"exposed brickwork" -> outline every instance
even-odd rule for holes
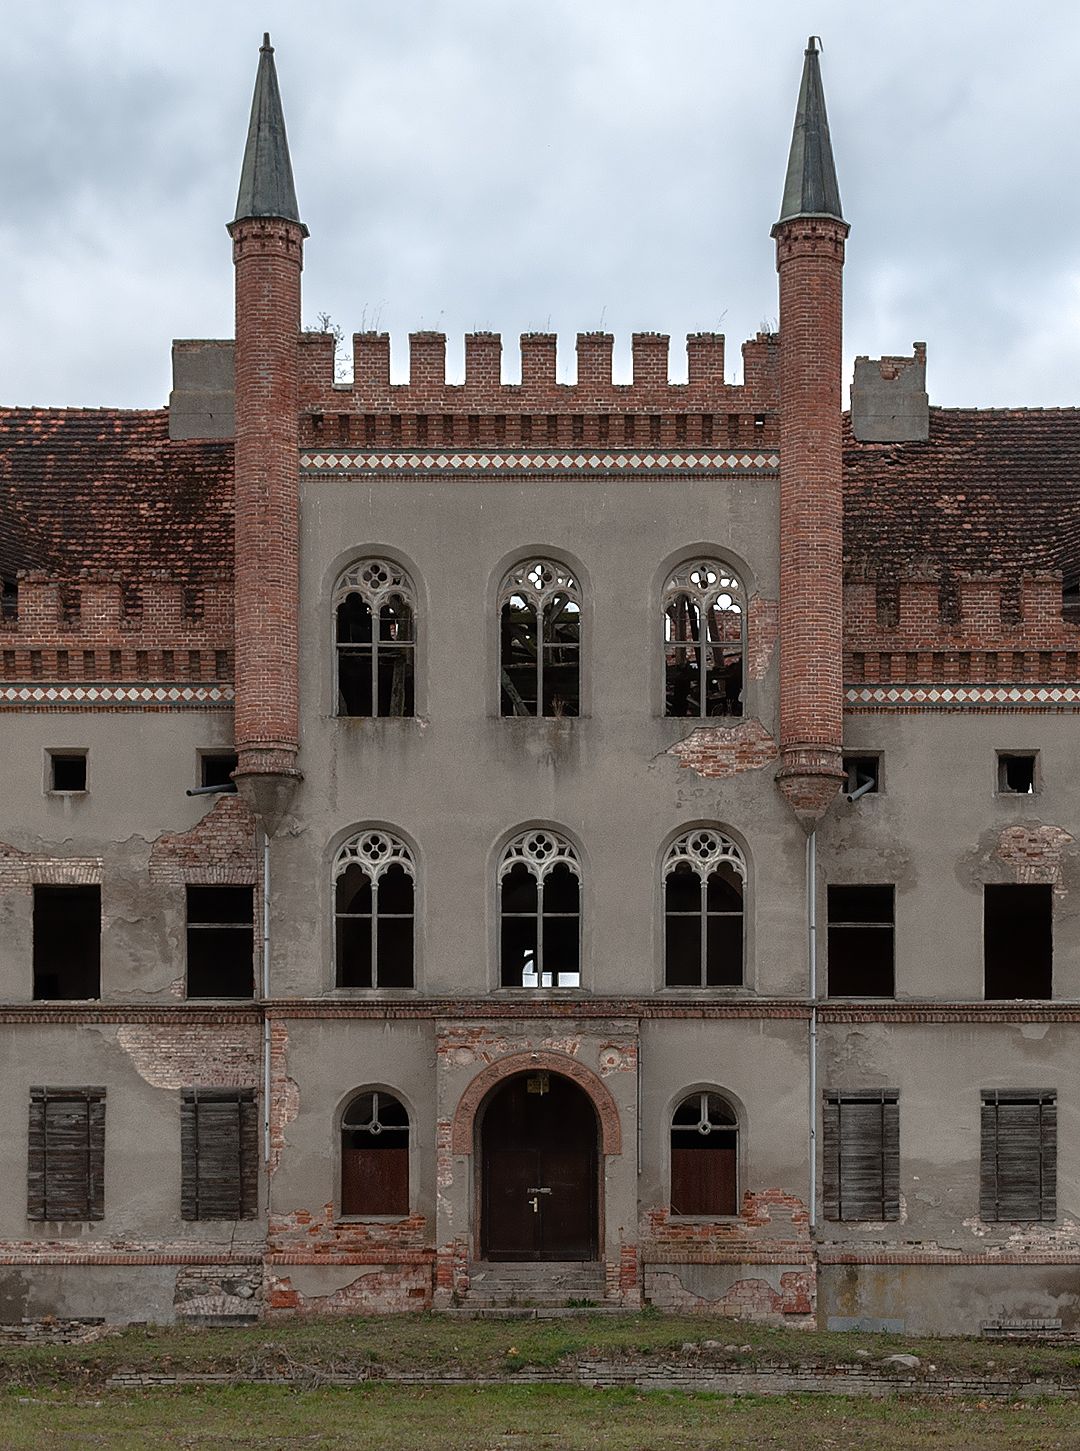
[[[453,1120],[452,1149],[455,1154],[468,1154],[472,1153],[475,1115],[484,1099],[497,1084],[516,1074],[546,1070],[559,1073],[577,1083],[589,1096],[597,1113],[601,1131],[601,1146],[603,1154],[618,1154],[622,1152],[621,1126],[617,1105],[606,1083],[585,1065],[563,1053],[540,1050],[514,1054],[490,1064],[473,1079],[461,1097]]]
[[[789,1326],[793,1320],[802,1328],[815,1328],[815,1277],[812,1270],[791,1270],[780,1273],[777,1285],[762,1276],[755,1276],[749,1266],[747,1275],[713,1295],[686,1287],[677,1271],[649,1266],[645,1275],[645,1297],[648,1302],[667,1310],[729,1315],[733,1317],[767,1323],[783,1323]]]
[[[413,1214],[391,1222],[340,1220],[335,1217],[333,1203],[327,1203],[320,1211],[298,1210],[286,1213],[275,1211],[270,1214],[267,1235],[267,1251],[269,1255],[287,1257],[289,1263],[355,1262],[357,1256],[391,1258],[399,1251],[424,1251],[427,1244],[427,1221],[423,1215]]]
[[[240,796],[225,794],[215,798],[213,806],[195,826],[184,832],[164,834],[152,844],[149,866],[149,877],[152,882],[175,884],[226,884],[251,885],[257,882],[257,870],[254,816]]]
[[[270,1150],[268,1173],[271,1179],[277,1170],[285,1146],[288,1125],[296,1119],[299,1111],[299,1086],[288,1072],[288,1047],[289,1037],[287,1024],[280,1021],[271,1022],[270,1039]]]
[[[293,1285],[290,1277],[268,1274],[264,1300],[272,1317],[278,1313],[309,1314],[383,1314],[423,1310],[430,1306],[432,1295],[432,1275],[430,1263],[405,1266],[395,1265],[384,1268],[371,1268],[358,1275],[345,1286],[329,1294],[304,1296]]]
[[[669,747],[667,754],[677,757],[681,766],[686,767],[703,777],[726,778],[746,771],[761,770],[776,760],[779,754],[777,742],[758,719],[746,719],[733,726],[711,725],[695,727],[688,736]]]
[[[780,286],[781,363],[780,636],[781,659],[780,710],[783,762],[777,783],[805,825],[818,820],[842,781],[842,601],[836,586],[841,577],[842,541],[841,375],[842,357],[842,273],[847,224],[818,217],[797,217],[774,228]]]
[[[643,1212],[641,1226],[642,1256],[651,1261],[669,1255],[685,1261],[730,1263],[733,1250],[739,1255],[752,1248],[754,1253],[767,1252],[772,1258],[798,1262],[809,1257],[812,1249],[807,1208],[803,1200],[775,1187],[761,1191],[745,1191],[737,1218],[711,1220],[672,1218],[668,1206],[658,1206]]]
[[[103,858],[53,857],[38,853],[24,852],[6,843],[0,842],[0,891],[30,888],[34,885],[95,885],[101,883],[103,875]]]
[[[749,601],[747,627],[747,672],[750,679],[757,681],[765,678],[771,665],[779,639],[779,601],[756,595]]]
[[[1066,848],[1074,842],[1074,837],[1062,828],[1052,825],[1017,825],[1004,828],[1000,833],[994,857],[1011,870],[1017,883],[1050,884],[1063,893],[1065,889],[1062,879],[1063,858]]]
[[[299,488],[298,476],[297,387],[300,281],[304,229],[297,223],[263,218],[237,221],[231,227],[236,278],[236,446],[235,450],[236,664],[235,738],[242,772],[288,773],[294,769],[298,740]]]
[[[202,1023],[128,1024],[117,1029],[116,1042],[129,1057],[140,1076],[153,1087],[172,1090],[197,1085],[219,1087],[245,1087],[258,1085],[261,1080],[261,1045],[257,1023],[239,1023],[210,1030]]]
[[[633,336],[633,383],[624,385],[611,383],[612,336],[601,333],[577,335],[578,381],[573,385],[556,384],[556,336],[547,333],[521,336],[521,384],[501,383],[502,340],[496,333],[466,335],[464,383],[446,383],[444,334],[415,332],[410,338],[410,382],[390,384],[390,337],[379,332],[354,335],[354,380],[350,389],[334,384],[334,338],[327,333],[305,333],[300,338],[301,441],[305,447],[436,447],[441,445],[671,448],[713,446],[745,448],[775,447],[778,440],[778,349],[774,335],[762,334],[743,345],[743,385],[724,384],[724,338],[715,334],[694,334],[687,339],[688,384],[668,382],[668,336],[645,332]]]

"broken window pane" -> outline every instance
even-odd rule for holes
[[[716,561],[698,560],[683,565],[670,576],[664,590],[665,715],[675,717],[740,716],[743,710],[744,597],[741,584],[728,567]]]
[[[187,997],[208,997],[251,998],[254,994],[254,889],[250,886],[189,886],[187,891]]]
[[[828,893],[828,996],[890,997],[894,995],[894,887],[891,883],[870,885],[829,885]]]
[[[336,587],[337,715],[354,717],[407,717],[415,714],[415,592],[405,572],[389,561],[368,559],[348,568]]]
[[[533,830],[513,840],[504,851],[499,870],[501,983],[506,987],[575,988],[580,987],[580,870],[574,846],[553,831]]]
[[[1050,999],[1052,995],[1053,938],[1052,933],[1053,887],[1041,884],[1005,884],[984,886],[984,994],[987,999]]]
[[[33,887],[33,997],[39,1000],[96,999],[100,997],[101,892],[100,886],[38,886]]]
[[[873,754],[851,754],[845,753],[843,757],[843,766],[846,776],[845,791],[849,796],[857,792],[868,795],[878,793],[880,789],[880,756]]]
[[[85,792],[87,788],[87,755],[85,751],[76,752],[49,751],[50,784],[49,789],[55,792]]]
[[[505,716],[575,717],[580,714],[581,597],[578,585],[565,566],[550,560],[529,560],[514,567],[505,578],[500,592],[500,713]]]
[[[394,1096],[384,1091],[362,1093],[351,1101],[343,1116],[341,1132],[341,1214],[357,1216],[404,1215],[409,1214],[409,1122],[407,1110]]]
[[[684,1099],[674,1112],[671,1124],[671,1182],[670,1207],[672,1215],[717,1217],[735,1215],[738,1211],[737,1165],[738,1155],[738,1131],[736,1113],[719,1094],[698,1091]]]
[[[408,845],[388,832],[372,829],[344,843],[335,861],[335,897],[336,981],[339,988],[412,988],[414,980],[415,865]]]
[[[667,851],[663,866],[665,901],[665,982],[668,987],[738,986],[743,980],[743,932],[745,861],[738,846],[717,829],[698,828],[675,841]]]
[[[238,758],[235,752],[205,752],[200,757],[200,777],[199,784],[204,787],[217,786],[222,787],[222,794],[237,792],[232,776],[238,765]]]

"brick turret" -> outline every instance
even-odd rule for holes
[[[266,35],[261,50],[235,218],[229,227],[236,271],[235,618],[236,682],[235,738],[239,761],[236,777],[239,788],[272,833],[297,783],[298,723],[298,344],[304,227],[299,218],[272,48]]]
[[[811,37],[807,47],[780,219],[772,230],[777,246],[780,305],[781,484],[780,529],[781,767],[777,778],[780,789],[808,830],[822,816],[842,782],[842,480],[841,471],[842,271],[848,226],[842,216],[820,75],[817,38]]]

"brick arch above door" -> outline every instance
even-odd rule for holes
[[[462,1094],[453,1118],[451,1145],[453,1154],[469,1154],[473,1152],[476,1115],[481,1105],[494,1088],[509,1078],[522,1073],[546,1071],[559,1074],[576,1083],[589,1097],[598,1116],[601,1134],[601,1152],[606,1155],[622,1154],[621,1125],[618,1108],[608,1087],[595,1072],[568,1055],[549,1051],[530,1051],[509,1056],[487,1066],[471,1081]]]

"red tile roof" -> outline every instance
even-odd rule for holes
[[[923,568],[947,581],[963,574],[1000,571],[1006,579],[1061,570],[1068,582],[1080,574],[1080,409],[953,410],[931,408],[929,440],[925,443],[873,444],[855,442],[845,416],[844,467],[844,572],[850,577],[876,576],[886,581]]]
[[[69,579],[85,569],[109,569],[134,580],[150,570],[166,570],[182,583],[230,582],[232,576],[233,446],[227,442],[169,442],[167,410],[111,410],[0,409],[0,573],[10,579],[18,569],[42,569]]]

